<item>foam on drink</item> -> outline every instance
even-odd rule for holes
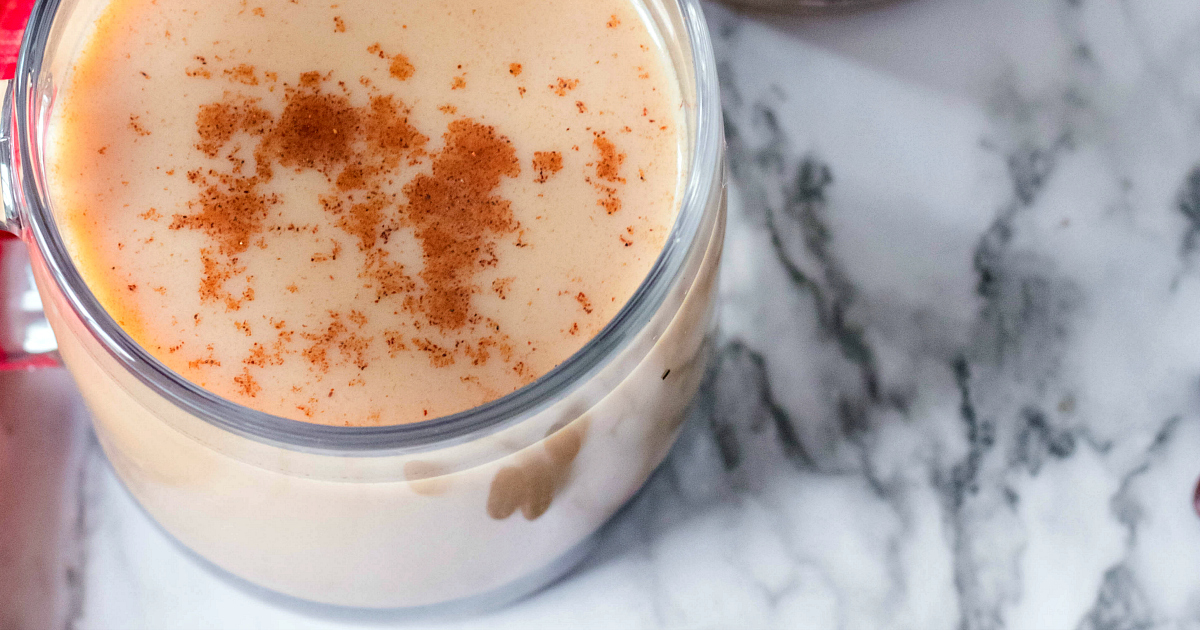
[[[675,218],[679,191],[680,98],[671,72],[633,5],[626,0],[568,3],[539,0],[463,0],[415,2],[273,0],[258,2],[115,0],[106,7],[54,107],[48,151],[52,196],[69,250],[90,288],[123,328],[165,364],[202,387],[245,405],[298,420],[353,425],[411,422],[461,411],[511,392],[560,364],[610,321],[648,273]]]

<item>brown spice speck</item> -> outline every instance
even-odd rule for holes
[[[466,83],[465,76],[460,75],[455,77],[452,82],[451,90],[465,89]]]
[[[573,90],[579,86],[579,79],[567,79],[561,77],[557,79],[556,83],[549,85],[550,89],[555,92],[559,96],[565,96],[567,92]]]
[[[241,64],[232,68],[223,71],[223,75],[231,81],[246,85],[255,86],[259,84],[259,80],[255,74],[255,67],[247,64]]]
[[[140,123],[139,116],[131,115],[129,125],[132,130],[138,135],[143,137],[146,136],[151,135],[151,132],[143,127]]]
[[[393,58],[389,68],[389,72],[392,77],[402,81],[409,79],[414,74],[415,69],[406,56],[402,54],[397,54]]]
[[[518,63],[511,63],[509,66],[509,73],[515,77],[521,74],[523,69],[522,64]]]
[[[257,383],[249,372],[249,368],[245,367],[241,375],[234,377],[233,381],[238,386],[241,393],[245,396],[252,398],[256,397],[262,391],[262,387]]]
[[[593,308],[591,302],[584,292],[579,292],[575,297],[576,301],[578,302],[585,313],[590,314],[593,312]]]
[[[533,168],[536,174],[534,181],[538,183],[545,183],[552,176],[562,170],[563,166],[562,154],[556,150],[549,152],[535,152],[533,160]]]
[[[611,18],[607,23],[608,28],[617,28],[621,23],[621,22],[617,15],[613,14]]]
[[[451,351],[434,343],[429,338],[421,339],[413,337],[411,340],[418,350],[426,353],[430,360],[431,365],[436,368],[446,367],[455,363],[454,357]]]
[[[494,280],[492,284],[492,289],[501,300],[506,300],[508,292],[510,291],[512,284],[515,279],[514,277],[507,277]]]
[[[339,16],[336,16],[333,18],[334,22],[334,31],[338,33],[342,33],[346,31],[346,27],[343,19]]]

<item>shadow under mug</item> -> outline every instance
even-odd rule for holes
[[[576,354],[537,381],[509,395],[463,413],[414,424],[384,427],[329,427],[271,416],[217,397],[173,373],[134,342],[101,307],[76,270],[56,226],[43,160],[44,130],[75,51],[104,0],[46,0],[35,5],[23,40],[15,79],[6,86],[0,121],[0,187],[3,193],[3,226],[27,246],[29,266],[20,258],[20,242],[3,240],[3,328],[4,368],[32,368],[62,362],[70,370],[90,410],[96,434],[116,472],[143,508],[179,542],[233,575],[285,595],[331,605],[376,608],[428,607],[493,595],[516,583],[529,590],[529,577],[559,566],[639,489],[666,454],[703,375],[709,349],[716,276],[724,233],[725,201],[724,145],[714,56],[699,0],[643,0],[639,8],[675,71],[683,99],[685,184],[678,218],[652,271],[614,320]]]

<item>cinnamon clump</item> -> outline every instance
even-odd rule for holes
[[[597,133],[593,144],[600,158],[595,163],[596,175],[599,179],[609,182],[623,184],[627,181],[620,174],[620,168],[626,158],[626,154],[618,153],[614,144],[602,134]],[[597,202],[599,206],[603,207],[608,215],[612,215],[621,209],[622,203],[617,194],[617,190],[614,186],[606,185],[588,178],[589,183],[593,185],[602,196]]]
[[[176,230],[185,228],[203,231],[216,242],[222,255],[232,256],[245,251],[250,246],[251,236],[259,232],[268,214],[268,209],[279,202],[278,196],[258,194],[256,189],[259,182],[257,177],[244,178],[230,178],[207,186],[196,199],[189,203],[189,208],[199,211],[189,215],[175,214],[169,229]]]
[[[420,174],[402,189],[410,202],[403,215],[421,242],[425,267],[420,276],[428,287],[419,304],[431,323],[438,328],[454,330],[463,327],[470,314],[470,296],[474,292],[473,275],[481,260],[494,246],[495,236],[516,231],[510,202],[493,194],[503,177],[517,177],[521,172],[515,151],[507,138],[496,133],[494,128],[466,119],[452,121],[444,137],[445,147],[434,157],[431,175]]]
[[[230,101],[205,105],[201,107],[197,117],[197,130],[201,140],[196,147],[209,157],[216,157],[221,149],[239,132],[246,132],[252,135],[262,135],[271,119],[271,115],[257,105],[257,101],[252,99],[239,99]]]
[[[393,57],[391,64],[389,68],[389,72],[392,77],[402,81],[409,79],[414,74],[415,69],[406,56],[399,54]]]
[[[317,333],[306,333],[302,335],[311,344],[300,353],[320,375],[328,372],[331,365],[330,352],[336,349],[343,359],[352,363],[361,371],[369,366],[370,354],[369,349],[373,338],[361,336],[344,323],[339,312],[329,312],[330,320],[324,331]],[[365,321],[360,320],[356,327],[361,328]],[[352,323],[357,323],[352,319]]]
[[[573,90],[579,86],[579,79],[568,79],[560,77],[555,83],[548,86],[559,96],[565,96],[567,92]]]
[[[589,299],[585,293],[579,292],[575,297],[576,301],[578,302],[585,313],[590,314],[593,312],[593,307]]]
[[[264,157],[273,158],[283,166],[299,169],[315,169],[328,175],[338,166],[346,163],[351,155],[351,144],[354,139],[361,120],[361,114],[344,96],[322,93],[318,88],[294,92],[289,99],[279,120],[268,137],[264,148],[267,152]]]
[[[223,75],[228,79],[233,82],[254,86],[259,84],[259,80],[256,75],[255,71],[255,67],[247,64],[240,64],[240,65],[224,70]]]
[[[619,173],[620,168],[626,158],[626,154],[619,154],[614,144],[603,135],[597,135],[594,141],[594,145],[601,158],[596,165],[596,175],[605,181],[624,183],[626,181]]]
[[[548,181],[550,177],[562,170],[563,166],[562,154],[556,150],[549,152],[535,152],[533,160],[533,168],[536,173],[535,182],[540,183],[544,183]]]

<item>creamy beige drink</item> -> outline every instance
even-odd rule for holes
[[[52,191],[68,247],[91,290],[125,330],[168,367],[214,393],[267,413],[324,424],[373,425],[413,422],[462,411],[525,386],[569,357],[616,315],[645,277],[663,244],[678,209],[681,102],[677,82],[646,26],[629,0],[561,3],[546,0],[340,1],[113,0],[101,14],[54,107],[49,154]]]
[[[724,224],[724,162],[715,66],[699,6],[694,0],[362,0],[318,3],[307,0],[75,0],[32,15],[33,42],[4,113],[13,112],[16,164],[0,174],[19,183],[20,226],[60,352],[89,406],[100,443],[129,491],[172,536],[222,568],[269,589],[319,602],[368,607],[421,606],[527,588],[575,551],[639,489],[670,447],[704,373]]]

